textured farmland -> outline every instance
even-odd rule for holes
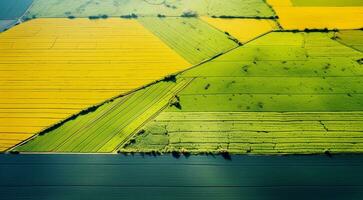
[[[341,30],[343,31],[339,31],[336,35],[336,39],[346,45],[359,51],[363,52],[363,30]]]
[[[143,124],[167,105],[177,91],[184,87],[189,81],[182,79],[176,83],[172,82],[160,82],[152,86],[146,88],[103,105],[95,111],[79,117],[66,123],[58,128],[38,137],[19,147],[15,150],[21,151],[44,152],[112,152],[121,144],[127,140],[129,136],[133,133]]]
[[[314,29],[316,28],[320,29],[324,28],[335,29],[333,28],[344,29],[354,29],[361,28],[363,25],[362,19],[363,19],[363,6],[336,7],[308,6],[309,7],[293,6],[290,0],[266,0],[272,6],[276,13],[279,17],[279,21],[281,25],[284,29],[298,29],[302,30],[306,28]]]
[[[226,15],[252,17],[258,16],[263,17],[269,17],[275,14],[263,0],[192,0],[167,0],[165,1],[157,0],[78,0],[35,0],[33,5],[27,17],[65,17],[69,16],[84,17],[99,15],[105,15],[117,17],[124,15],[128,15],[132,13],[136,13],[140,16],[155,16],[159,14],[170,16],[180,16],[186,11],[191,11],[195,12],[199,15]]]
[[[184,72],[180,77],[194,78],[187,87],[177,94],[179,106],[173,106],[169,107],[142,128],[144,134],[134,137],[135,142],[120,149],[124,151],[166,151],[216,152],[227,151],[234,153],[264,153],[268,154],[293,153],[356,152],[363,152],[363,102],[363,98],[361,86],[363,82],[363,70],[358,60],[363,54],[332,40],[333,33],[271,33],[200,66]]]
[[[138,20],[148,29],[156,35],[178,53],[191,63],[196,64],[238,46],[238,44],[227,35],[204,22],[196,18],[143,18]]]
[[[327,112],[319,113],[303,113],[247,112],[164,112],[143,128],[147,131],[142,135],[137,137],[135,143],[125,147],[125,151],[161,151],[168,152],[173,151],[202,152],[214,152],[227,151],[238,154],[249,153],[275,154],[282,153],[297,153],[301,154],[310,153],[322,153],[328,150],[335,153],[352,152],[363,152],[363,112],[349,113],[341,112],[331,113]]]
[[[229,34],[240,41],[240,42],[245,43],[262,35],[272,31],[278,29],[277,25],[276,25],[275,21],[271,20],[257,19],[240,19],[236,18],[232,19],[217,18],[203,17],[202,19],[211,25]]]
[[[71,20],[67,19],[37,19],[22,24],[2,33],[0,37],[0,131],[0,152],[16,144],[49,126],[86,108],[110,98],[137,88],[161,78],[169,74],[189,67],[191,65],[135,20],[111,19],[100,21],[93,21],[86,19]]]

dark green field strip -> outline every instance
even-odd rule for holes
[[[0,20],[14,20],[19,18],[24,14],[31,4],[32,4],[33,0],[0,0]]]
[[[237,43],[228,38],[229,36],[220,31],[215,29],[206,23],[196,18],[141,18],[139,21],[148,29],[156,35],[178,53],[192,64],[196,64],[223,52],[225,52],[237,46]]]
[[[37,17],[66,17],[70,16],[81,17],[104,15],[115,17],[119,17],[122,15],[129,15],[133,12],[139,16],[157,16],[158,14],[168,16],[180,16],[188,11],[204,16],[206,15],[251,17],[269,17],[274,16],[273,12],[263,0],[203,0],[168,0],[164,1],[154,0],[101,0],[61,0],[34,0],[34,4],[31,9],[28,17],[36,16]]]
[[[314,94],[312,95],[286,94],[220,94],[201,95],[178,95],[180,99],[181,109],[173,107],[168,108],[168,111],[173,111],[178,112],[183,111],[216,112],[251,111],[264,111],[287,112],[291,111],[300,112],[318,112],[341,111],[361,111],[363,107],[363,94]]]
[[[95,111],[79,117],[66,123],[58,128],[44,135],[37,137],[25,144],[15,149],[19,151],[44,152],[111,152],[126,139],[141,125],[167,104],[175,92],[185,85],[188,82],[182,79],[178,83],[168,82],[162,82],[115,100],[100,107]]]
[[[336,35],[336,39],[340,42],[357,50],[363,52],[363,30],[341,30],[343,31],[339,31]]]
[[[182,77],[261,77],[261,79],[267,77],[344,77],[363,76],[363,68],[357,61],[350,58],[311,59],[304,61],[305,60],[283,61],[249,61],[221,61],[217,59],[192,69],[183,73]],[[233,51],[241,50],[239,48]]]
[[[324,7],[350,7],[359,6],[363,6],[363,1],[359,0],[291,0],[294,6],[300,6],[304,7],[308,6],[315,7],[319,6]]]
[[[318,94],[363,94],[363,77],[357,77],[281,77],[263,77],[265,78],[257,77],[210,77],[196,78],[191,85],[185,88],[180,94],[183,95],[216,94],[291,94],[311,94],[309,95]]]
[[[204,152],[214,152],[227,151],[231,153],[241,154],[248,153],[264,154],[295,153],[301,154],[310,153],[323,153],[326,151],[337,153],[352,153],[363,152],[363,112],[355,112],[305,113],[244,112],[222,112],[218,113],[202,112],[185,112],[181,113],[173,112],[164,112],[144,127],[145,133],[137,137],[135,144],[128,146],[125,150],[134,151],[189,151],[197,153]]]
[[[228,16],[249,17],[253,17],[257,16],[264,17],[269,17],[274,16],[274,13],[270,7],[266,4],[264,0],[230,0],[226,1],[222,0],[210,0],[208,6],[208,15],[213,16]]]
[[[321,120],[326,121],[363,121],[363,112],[285,112],[283,113],[277,112],[220,112],[161,112],[154,121],[160,122],[181,121],[195,121],[201,119],[204,121],[261,121],[261,120],[268,121],[317,121]]]

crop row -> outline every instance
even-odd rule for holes
[[[363,116],[362,112],[348,113],[333,112],[327,113],[288,113],[254,112],[217,112],[211,113],[207,112],[185,112],[181,113],[171,112],[163,112],[151,122],[143,127],[144,134],[137,137],[135,144],[128,146],[125,150],[134,151],[176,151],[207,152],[229,151],[235,153],[324,153],[324,151],[341,152],[361,152],[363,145]]]
[[[122,143],[140,126],[161,109],[168,104],[174,93],[181,89],[189,81],[181,80],[177,83],[171,82],[162,82],[138,91],[129,95],[119,98],[100,107],[94,111],[78,117],[48,132],[37,137],[25,144],[17,148],[18,151],[47,152],[111,152]]]
[[[229,36],[198,19],[190,18],[153,18],[143,18],[139,20],[143,25],[160,38],[173,49],[185,58],[185,59],[194,64],[198,64],[202,61],[224,52],[237,46],[237,43],[229,39]]]

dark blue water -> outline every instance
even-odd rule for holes
[[[324,156],[286,156],[282,157],[260,156],[239,156],[233,157],[231,162],[220,157],[200,156],[182,157],[178,159],[168,156],[153,157],[110,155],[0,155],[0,199],[32,199],[36,200],[47,199],[67,200],[78,199],[96,200],[105,199],[199,199],[213,199],[276,200],[287,199],[292,200],[299,199],[336,200],[363,200],[363,156],[356,155],[336,156],[332,158]]]

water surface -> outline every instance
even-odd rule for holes
[[[0,155],[0,199],[48,199],[64,200],[81,199],[93,200],[108,199],[202,199],[240,199],[249,200],[266,199],[270,200],[297,199],[361,200],[363,195],[363,156],[356,155],[336,156],[332,158],[324,156],[234,156],[231,161],[223,159],[222,157],[202,156],[181,157],[177,159],[169,155],[154,157],[150,156],[94,155]]]

